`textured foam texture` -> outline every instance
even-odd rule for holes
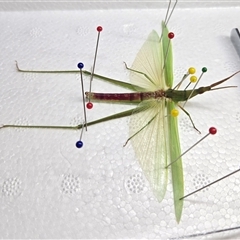
[[[1,218],[0,231],[0,238],[170,238],[238,226],[240,218],[240,200],[239,173],[228,178],[192,196],[185,200],[181,222],[177,225],[174,213],[171,183],[169,182],[166,196],[161,203],[157,202],[143,174],[130,144],[122,148],[128,137],[128,126],[129,118],[125,118],[89,127],[88,131],[83,133],[84,149],[76,149],[75,144],[79,137],[80,130],[0,129],[0,214]],[[138,51],[152,29],[160,31],[160,24],[165,15],[165,9],[148,10],[109,10],[67,11],[57,11],[1,12],[0,19],[1,32],[0,37],[1,48],[0,69],[0,124],[75,125],[82,122],[83,116],[80,82],[79,74],[50,74],[20,73],[16,71],[15,59],[21,68],[52,70],[76,69],[77,62],[83,61],[87,69],[91,69],[97,36],[96,27],[102,24],[103,30],[101,35],[95,72],[107,76],[128,82],[128,72],[124,66],[123,61],[131,65]],[[239,168],[240,99],[239,88],[234,88],[210,92],[199,96],[187,103],[186,108],[202,135],[198,134],[192,127],[187,116],[181,112],[179,122],[182,151],[186,150],[208,132],[208,127],[215,126],[218,130],[218,134],[207,138],[183,157],[185,182],[185,192],[189,193]],[[230,40],[230,33],[232,29],[239,26],[239,8],[201,8],[199,9],[176,9],[169,24],[169,29],[175,32],[173,42],[175,83],[177,83],[190,66],[194,66],[200,75],[202,66],[206,66],[208,70],[199,84],[204,86],[228,76],[240,69],[240,60]],[[89,121],[128,109],[129,105],[95,103],[93,109],[86,114]],[[125,92],[121,88],[93,79],[93,92]],[[218,234],[210,237],[239,238],[240,233],[236,231]],[[236,76],[224,85],[239,85],[240,76]],[[84,77],[86,89],[88,89],[89,78]]]

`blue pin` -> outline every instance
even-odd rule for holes
[[[87,124],[86,109],[85,104],[84,89],[83,78],[82,74],[82,70],[84,66],[85,65],[81,62],[80,61],[77,65],[77,66],[80,70],[80,76],[81,82],[82,94],[83,102],[84,118],[84,123],[82,124],[82,128],[80,136],[80,140],[75,143],[77,144],[75,144],[77,148],[81,148],[83,147],[83,143],[82,140],[81,142],[84,126],[87,132]]]
[[[77,66],[79,69],[83,69],[84,65],[82,62],[79,62],[77,65]]]
[[[84,66],[85,65],[81,62],[80,61],[77,65],[77,66],[80,70],[80,74],[81,84],[82,92],[83,104],[84,114],[85,128],[87,132],[87,124],[86,109],[85,102],[84,91],[84,87],[82,74],[82,70]]]
[[[82,148],[83,146],[83,142],[80,140],[76,142],[76,147],[78,148]]]

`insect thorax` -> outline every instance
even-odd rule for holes
[[[142,100],[153,99],[157,99],[165,97],[165,91],[163,90],[156,90],[158,91],[150,92],[142,92],[141,94],[142,96],[141,95]]]

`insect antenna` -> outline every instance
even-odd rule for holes
[[[92,83],[94,74],[96,61],[98,48],[100,36],[100,34],[103,29],[101,26],[98,26],[97,29],[98,33],[96,46],[95,50],[94,59],[93,66],[90,78],[90,82],[89,93],[91,93],[92,87]],[[87,105],[86,105],[88,109],[90,109],[93,107],[93,103],[92,105],[91,101],[90,97],[89,97]]]
[[[240,71],[238,71],[236,72],[230,76],[224,79],[210,85],[210,91],[221,89],[226,88],[230,88],[235,87],[237,86],[228,86],[216,88],[213,88],[218,85],[219,85],[228,80],[237,74],[240,73]]]

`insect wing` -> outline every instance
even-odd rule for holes
[[[183,200],[179,200],[184,194],[184,183],[183,176],[182,159],[180,158],[175,163],[170,166],[171,170],[172,182],[174,201],[175,214],[177,222],[179,222],[181,218],[183,205]],[[167,123],[168,131],[168,140],[169,138],[168,145],[169,153],[171,161],[173,161],[178,158],[181,154],[180,142],[179,138],[178,127],[178,121],[176,117],[171,117],[171,112],[176,106],[176,104],[170,100],[167,100],[167,113],[168,125]],[[172,47],[171,42],[168,38],[168,34],[169,32],[163,21],[162,25],[163,33],[162,45],[163,49],[163,53],[165,57],[164,69],[164,73],[166,84],[171,88],[173,81],[173,66]]]
[[[135,151],[136,156],[145,175],[149,182],[154,193],[159,201],[162,201],[166,191],[168,172],[166,168],[168,162],[167,141],[166,129],[167,119],[165,116],[165,102],[163,98],[159,100],[149,100],[141,102],[136,109],[130,119],[130,136],[132,145]]]
[[[177,119],[171,116],[171,110],[175,108],[175,103],[169,100],[163,98],[144,101],[139,105],[131,117],[130,124],[130,137],[138,159],[146,177],[148,180],[158,200],[161,201],[165,195],[168,176],[168,171],[165,167],[170,163],[170,159],[173,161],[181,155],[180,143],[179,140]],[[162,37],[160,42],[158,34],[154,31],[151,32],[147,40],[143,45],[138,54],[132,66],[133,69],[142,73],[131,72],[130,81],[134,84],[144,88],[148,91],[153,91],[161,89],[165,89],[172,86],[173,80],[173,67],[172,46],[168,36],[169,31],[163,21],[162,26]],[[183,201],[178,199],[183,196],[184,192],[182,161],[180,158],[175,164],[171,165],[172,180],[174,200],[175,213],[177,221],[180,222],[183,206]]]
[[[180,158],[174,163],[170,166],[171,170],[172,182],[174,201],[175,214],[177,222],[179,222],[181,218],[183,205],[183,200],[179,200],[180,198],[184,196],[184,180],[183,176],[182,159]],[[168,145],[169,150],[170,158],[173,161],[178,158],[181,154],[181,150],[180,145],[178,129],[178,121],[176,117],[171,117],[170,113],[175,107],[175,103],[171,101],[167,101],[168,123],[168,135],[169,143],[168,141],[169,147]]]
[[[161,49],[161,44],[160,39],[156,31],[153,30],[150,34],[138,53],[132,65],[131,69],[139,72],[130,71],[130,79],[131,83],[145,89],[147,91],[155,91],[161,89],[166,89],[165,82],[163,78],[164,74],[162,73],[163,55]]]
[[[173,84],[173,58],[172,49],[172,45],[171,41],[168,36],[169,32],[168,28],[167,27],[163,21],[162,23],[162,50],[164,58],[163,68],[164,70],[164,77],[167,87],[171,88]]]

